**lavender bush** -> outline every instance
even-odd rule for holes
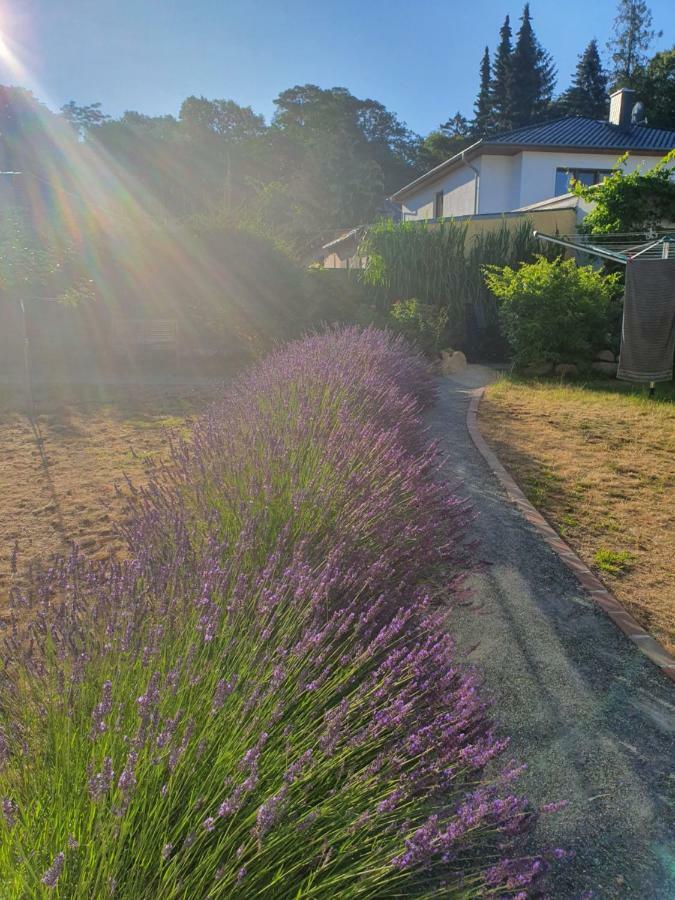
[[[125,564],[87,564],[76,555],[35,576],[30,591],[12,595],[12,624],[5,640],[1,730],[0,896],[5,897],[255,897],[526,896],[548,862],[518,852],[537,815],[509,786],[519,769],[496,764],[507,743],[494,735],[473,675],[457,666],[436,600],[459,593],[470,553],[463,539],[467,512],[434,476],[436,463],[419,423],[420,408],[434,396],[425,363],[401,342],[382,332],[345,329],[292,344],[243,377],[197,426],[192,441],[175,447],[172,461],[137,498],[136,514],[128,532],[132,556]]]

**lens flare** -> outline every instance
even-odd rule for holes
[[[0,24],[0,73],[3,70],[15,78],[27,79],[27,72],[20,60],[17,51],[13,48],[4,28]]]

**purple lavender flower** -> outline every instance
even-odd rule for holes
[[[123,794],[128,794],[132,792],[136,786],[136,778],[135,771],[138,755],[136,751],[131,751],[128,755],[125,767],[119,777],[117,786]]]
[[[217,684],[214,693],[212,705],[212,711],[214,712],[218,711],[223,707],[226,697],[230,694],[233,689],[235,681],[228,681],[225,679],[220,679]]]
[[[559,801],[551,802],[541,805],[541,813],[553,813],[565,808],[568,804],[568,801],[564,800]]]
[[[182,850],[215,829],[231,836],[256,814],[251,836],[260,843],[286,816],[304,832],[354,788],[359,799],[343,825],[357,853],[379,839],[399,841],[391,853],[397,890],[404,891],[409,871],[452,894],[461,859],[467,882],[492,895],[527,893],[559,851],[521,860],[517,842],[530,832],[537,813],[506,786],[517,770],[511,764],[501,777],[491,769],[507,743],[493,733],[477,679],[458,664],[436,601],[463,597],[472,551],[464,542],[469,511],[438,476],[439,456],[424,432],[419,412],[434,398],[434,383],[426,363],[399,339],[380,331],[334,329],[282,348],[227,389],[221,401],[198,422],[191,440],[174,443],[171,462],[134,495],[127,561],[96,567],[75,554],[38,576],[26,599],[15,595],[5,657],[26,659],[20,675],[34,680],[49,714],[53,701],[42,683],[62,685],[58,702],[67,704],[72,687],[105,670],[112,673],[91,716],[92,738],[109,729],[121,737],[136,695],[119,697],[117,721],[112,718],[112,682],[144,665],[158,669],[136,692],[137,730],[127,738],[127,758],[116,782],[111,759],[94,752],[87,785],[92,802],[113,795],[120,815],[139,799],[140,760],[150,760],[158,785],[175,771],[176,791],[160,788],[162,816],[194,777],[202,747],[217,763],[221,739],[240,755],[223,775],[223,797],[211,795],[211,779],[188,790],[204,802],[182,811],[193,820]],[[306,862],[318,887],[333,848],[326,844]],[[170,699],[185,696],[196,718],[185,723]],[[286,754],[281,785],[269,786],[274,760]],[[232,664],[247,674],[233,697]],[[161,859],[172,859],[175,847],[167,842]],[[169,889],[182,891],[177,873]],[[138,827],[145,827],[144,810],[138,810]],[[236,866],[248,861],[242,848]],[[49,643],[54,661],[42,651]]]
[[[11,828],[15,825],[16,811],[16,805],[10,798],[4,798],[2,802],[2,809],[5,820],[8,827]]]
[[[112,711],[112,681],[106,680],[103,686],[103,692],[101,701],[97,704],[92,713],[92,725],[91,736],[93,740],[100,734],[106,731],[107,727],[105,721],[105,717]]]
[[[194,831],[190,831],[187,835],[184,840],[182,845],[182,849],[185,850],[189,849],[195,843],[197,835]]]
[[[278,821],[283,811],[286,797],[286,789],[284,786],[279,792],[268,799],[258,809],[256,815],[256,825],[254,829],[255,836],[260,840],[271,830]]]
[[[90,777],[88,783],[88,792],[90,797],[93,801],[97,801],[107,794],[113,781],[114,775],[111,757],[105,757],[101,772]]]
[[[52,864],[41,877],[41,883],[50,888],[55,887],[62,872],[65,860],[65,854],[61,852],[55,856]]]
[[[293,763],[289,766],[284,776],[284,781],[291,785],[308,766],[311,762],[313,755],[312,749],[311,748],[306,751]]]

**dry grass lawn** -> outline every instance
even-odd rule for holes
[[[0,387],[0,611],[4,605],[10,578],[11,554],[16,542],[19,547],[19,569],[36,560],[46,562],[52,554],[67,552],[75,542],[87,556],[94,558],[123,554],[123,545],[114,528],[123,519],[128,493],[126,475],[135,485],[144,482],[150,465],[168,451],[168,432],[185,429],[191,418],[222,391],[222,383],[214,380],[212,384],[137,386],[72,390],[65,397],[54,388],[37,394],[35,430],[25,412],[21,396]]]
[[[675,652],[675,407],[673,390],[658,385],[659,400],[649,400],[644,391],[622,388],[617,382],[575,385],[504,378],[489,387],[479,411],[480,428],[527,495],[638,621],[669,649]]]

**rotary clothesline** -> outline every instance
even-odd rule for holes
[[[543,241],[561,246],[578,254],[610,260],[627,267],[620,353],[617,378],[640,383],[649,383],[650,396],[654,396],[655,382],[672,380],[675,347],[675,236],[670,232],[629,233],[606,235],[551,235],[534,231],[534,236]]]
[[[538,231],[533,231],[533,236],[543,241],[559,245],[578,253],[596,256],[625,265],[631,260],[636,258],[653,259],[670,259],[675,256],[675,236],[671,231],[664,231],[617,233],[605,235],[551,235]]]

